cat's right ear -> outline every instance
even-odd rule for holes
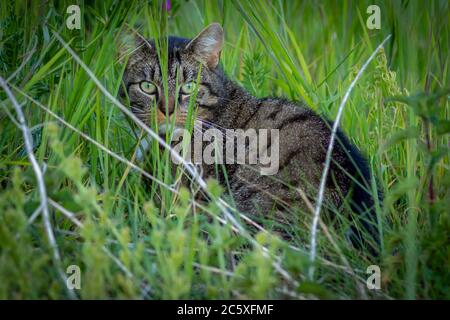
[[[148,50],[152,50],[153,48],[152,44],[148,41],[141,35],[140,34],[136,34],[134,37],[135,43],[135,49],[138,50],[142,49],[144,48]]]
[[[137,53],[142,52],[142,48],[150,49],[152,48],[151,44],[143,37],[137,33],[125,32],[119,37],[120,40],[118,46],[118,62],[123,63],[127,61],[130,57]]]
[[[214,69],[218,64],[224,40],[223,30],[220,24],[216,23],[212,23],[201,32],[187,45],[186,49],[192,51],[194,55],[198,57],[200,61],[206,64],[209,69]]]

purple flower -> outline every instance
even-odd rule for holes
[[[171,2],[170,0],[166,0],[165,3],[165,9],[168,11],[172,10],[171,9]]]

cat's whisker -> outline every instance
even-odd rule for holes
[[[204,132],[209,129],[214,129],[218,130],[226,137],[231,139],[235,139],[236,137],[233,133],[226,131],[230,129],[218,128],[210,124],[205,123],[204,122],[202,126],[203,132]]]
[[[201,123],[207,124],[213,127],[215,127],[219,129],[228,130],[230,130],[230,128],[226,128],[215,123],[211,122],[207,120],[199,120],[203,122]]]
[[[150,116],[152,113],[144,111],[138,110],[132,110],[133,113],[136,114]]]

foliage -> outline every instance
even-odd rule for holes
[[[448,1],[375,1],[381,8],[381,30],[368,30],[365,25],[366,9],[374,1],[244,1],[172,0],[170,11],[159,1],[81,1],[77,1],[83,14],[81,30],[70,30],[65,26],[66,9],[73,1],[38,2],[4,1],[0,2],[0,76],[5,78],[23,109],[33,136],[35,154],[44,169],[53,225],[63,266],[78,265],[81,270],[81,289],[76,291],[78,298],[140,298],[144,299],[287,298],[450,298],[450,238],[450,214],[449,73]],[[101,91],[56,38],[59,33],[113,96],[117,96],[125,63],[118,56],[123,33],[133,28],[146,37],[159,38],[164,47],[164,35],[171,34],[192,37],[210,22],[220,22],[224,27],[227,41],[220,61],[227,74],[257,96],[280,96],[295,100],[304,99],[316,111],[333,118],[339,103],[355,74],[377,45],[391,32],[392,38],[371,64],[354,90],[344,112],[342,128],[370,159],[371,169],[378,180],[384,199],[378,206],[383,246],[382,255],[376,259],[351,247],[345,239],[345,228],[327,226],[332,241],[319,228],[317,276],[312,282],[307,279],[309,222],[288,226],[276,226],[269,220],[254,219],[267,231],[256,231],[235,213],[235,218],[252,235],[250,239],[227,223],[216,201],[198,202],[199,189],[180,187],[167,168],[168,157],[155,156],[139,165],[169,186],[176,186],[177,193],[149,180],[92,143],[39,107],[38,102],[113,152],[128,159],[134,159],[140,133]],[[40,204],[36,181],[24,148],[22,133],[12,119],[16,115],[4,92],[0,93],[0,298],[68,298],[65,284],[60,279],[45,232],[42,216],[32,219]],[[382,287],[378,292],[365,289],[366,269],[371,264],[381,265]],[[274,229],[282,227],[296,236],[289,242],[280,239]],[[217,198],[224,191],[213,181],[209,181],[208,190]]]

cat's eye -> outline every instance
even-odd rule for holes
[[[146,81],[142,81],[140,84],[140,88],[144,93],[149,94],[154,94],[156,91],[156,87],[153,83]]]
[[[195,90],[196,88],[196,86],[195,82],[189,82],[185,84],[181,87],[181,89],[182,93],[186,95],[192,94]]]

